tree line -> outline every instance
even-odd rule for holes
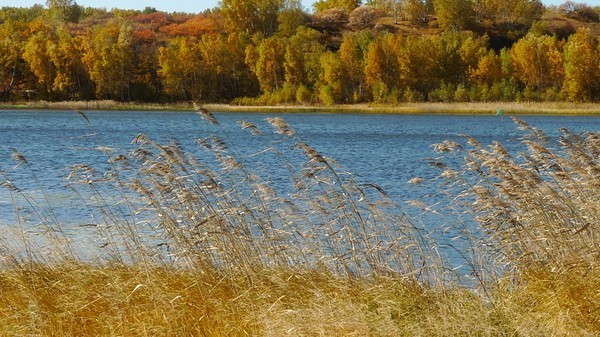
[[[537,0],[373,0],[362,3],[357,0],[319,0],[309,14],[297,0],[222,0],[218,7],[198,14],[160,12],[148,7],[141,11],[81,7],[71,0],[54,0],[29,8],[0,8],[0,100],[81,100],[108,99],[120,101],[157,102],[197,101],[242,104],[316,103],[327,104],[372,102],[383,103],[430,101],[440,102],[533,100],[538,101],[600,101],[600,77],[599,8],[568,1],[559,7],[546,8]]]

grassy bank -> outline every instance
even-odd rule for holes
[[[464,222],[429,228],[406,215],[377,185],[360,182],[295,134],[293,128],[280,118],[268,118],[263,126],[240,121],[239,126],[256,137],[273,137],[267,147],[245,157],[238,153],[212,112],[201,108],[196,112],[214,128],[215,135],[197,140],[200,156],[187,151],[177,142],[162,144],[139,134],[126,154],[105,146],[95,149],[106,156],[106,165],[99,170],[82,163],[71,168],[66,182],[83,204],[70,201],[71,207],[84,207],[97,222],[82,225],[77,231],[90,231],[97,236],[96,248],[82,247],[57,218],[43,192],[31,193],[14,185],[12,175],[30,176],[33,182],[44,177],[17,149],[13,150],[13,163],[0,169],[0,187],[13,203],[17,223],[4,226],[0,240],[0,335],[111,336],[474,336],[598,336],[600,332],[600,251],[598,247],[600,216],[600,137],[597,132],[574,134],[565,129],[556,145],[541,131],[515,118],[522,132],[523,154],[509,153],[500,143],[484,144],[466,135],[463,145],[450,140],[433,146],[440,156],[429,160],[439,176],[429,181],[415,176],[414,183],[435,184],[447,198],[422,208],[438,212],[456,212]],[[282,195],[273,189],[272,176],[289,177],[290,192]],[[248,159],[260,162],[261,156],[270,156],[269,167],[249,168]],[[446,260],[445,248],[461,255],[462,260],[453,264]],[[452,236],[445,245],[435,239],[446,233]],[[278,168],[285,172],[279,176],[272,171]]]
[[[193,106],[188,103],[162,104],[144,103],[132,103],[120,102],[109,100],[99,100],[95,101],[64,101],[60,102],[38,101],[22,102],[12,103],[0,102],[0,109],[22,109],[45,110],[70,110],[74,109],[81,110],[100,110],[123,111],[127,110],[134,111],[170,111],[193,110]]]
[[[141,269],[136,267],[75,265],[65,264],[57,266],[39,266],[18,270],[4,270],[0,272],[0,334],[7,336],[34,335],[51,336],[441,336],[597,336],[600,332],[600,274],[598,270],[585,274],[554,274],[547,272],[526,273],[527,286],[512,289],[500,287],[494,290],[495,301],[489,304],[465,288],[426,288],[399,278],[381,278],[351,280],[313,271],[267,269],[257,270],[255,274],[209,273],[161,268]]]
[[[490,102],[488,103],[405,103],[397,105],[376,105],[372,104],[338,105],[333,106],[313,105],[244,106],[221,104],[205,104],[206,108],[212,111],[225,112],[261,112],[284,113],[304,112],[317,113],[362,113],[387,114],[496,114],[499,109],[503,110],[505,114],[521,115],[525,114],[572,115],[600,115],[600,104],[588,103],[542,102]],[[49,109],[66,110],[70,109],[87,110],[129,110],[170,111],[193,110],[193,105],[188,103],[166,104],[149,104],[123,103],[112,101],[55,102],[42,102],[0,103],[0,109]]]
[[[499,109],[503,110],[505,114],[520,115],[524,114],[589,115],[600,115],[600,104],[586,104],[543,102],[545,103],[529,102],[524,103],[506,102],[492,102],[488,103],[407,103],[396,105],[365,105],[361,104],[351,105],[321,106],[239,106],[208,104],[207,108],[214,111],[241,112],[272,112],[276,113],[297,112],[347,113],[399,114],[480,114],[485,115],[496,114]]]

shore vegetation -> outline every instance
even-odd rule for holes
[[[29,101],[113,101],[140,104],[192,102],[261,106],[285,105],[396,104],[424,102],[600,102],[600,7],[570,1],[558,6],[544,6],[539,0],[483,1],[437,0],[349,1],[327,0],[318,1],[311,12],[303,8],[299,0],[225,0],[215,8],[199,13],[165,13],[149,7],[141,11],[84,7],[71,0],[60,0],[26,8],[0,7],[0,101],[12,104]]]
[[[540,102],[487,102],[441,103],[421,102],[419,103],[383,104],[339,104],[331,106],[322,104],[308,105],[285,104],[271,105],[244,105],[222,104],[206,104],[202,106],[216,112],[237,113],[337,113],[370,114],[469,114],[488,115],[493,114],[520,115],[600,115],[600,103]],[[7,110],[75,110],[84,111],[88,110],[117,111],[194,111],[194,102],[168,103],[145,103],[123,102],[105,100],[103,101],[81,101],[77,102],[67,101],[54,102],[44,101],[25,101],[17,103],[0,103],[0,109]]]
[[[422,208],[460,214],[465,221],[433,229],[404,214],[379,186],[359,181],[300,137],[281,117],[268,118],[262,126],[240,120],[239,127],[258,137],[271,137],[271,145],[248,156],[239,154],[216,117],[203,107],[196,107],[198,115],[213,126],[216,134],[196,141],[204,155],[196,156],[176,143],[159,143],[144,134],[135,137],[131,151],[100,147],[96,150],[105,155],[108,165],[98,169],[81,162],[66,173],[69,186],[82,201],[82,206],[99,221],[78,227],[97,236],[91,245],[82,242],[58,219],[43,191],[36,193],[13,184],[12,174],[28,174],[33,182],[44,178],[31,161],[14,148],[11,167],[2,167],[0,187],[14,205],[16,223],[4,224],[0,244],[0,335],[127,336],[389,336],[393,335],[432,336],[480,335],[485,336],[597,336],[600,332],[600,251],[598,227],[600,223],[600,135],[596,132],[576,134],[564,129],[558,141],[518,119],[514,119],[522,133],[523,153],[511,153],[498,143],[486,144],[466,135],[463,142],[446,141],[433,146],[440,156],[430,161],[439,176],[431,181],[416,177],[411,183],[436,184],[448,200]],[[276,158],[289,179],[286,193],[277,190],[270,179],[274,167],[259,169],[249,164],[265,156]],[[446,258],[445,248],[461,254],[460,268]],[[456,232],[451,244],[439,244],[436,234]]]

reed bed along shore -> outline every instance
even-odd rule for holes
[[[600,323],[598,319],[600,279],[598,269],[586,274],[528,273],[523,281],[527,286],[495,288],[493,303],[485,301],[466,288],[427,288],[392,277],[351,280],[316,271],[283,269],[256,270],[255,275],[203,272],[166,268],[145,268],[133,266],[98,266],[75,264],[62,264],[57,266],[40,265],[24,269],[3,270],[0,274],[0,335],[9,336],[324,336],[598,336]]]
[[[94,100],[90,101],[60,101],[56,102],[52,101],[26,101],[10,103],[4,102],[0,102],[0,109],[23,109],[46,110],[70,110],[74,109],[79,110],[98,110],[121,111],[129,110],[150,111],[170,111],[193,110],[193,105],[187,102],[166,104],[154,103],[121,102],[110,100]]]
[[[256,106],[221,104],[205,104],[204,106],[212,111],[227,112],[255,112],[288,113],[300,112],[317,113],[352,113],[397,114],[495,114],[500,110],[505,114],[517,115],[534,114],[559,115],[600,115],[600,104],[594,103],[546,102],[474,102],[452,103],[425,103],[402,103],[394,105],[386,104],[361,104],[328,106],[324,105],[290,105]],[[163,104],[139,103],[130,103],[105,100],[101,101],[71,101],[59,102],[39,101],[12,103],[0,103],[0,109],[23,109],[62,110],[66,109],[89,110],[140,110],[163,111],[179,111],[194,110],[193,104],[185,102]]]
[[[274,112],[278,113],[295,112],[347,113],[398,114],[479,114],[483,115],[496,114],[501,109],[503,114],[516,115],[536,114],[557,115],[600,115],[600,105],[592,103],[539,102],[488,102],[484,103],[401,103],[396,105],[376,104],[365,104],[322,106],[242,106],[211,104],[205,106],[213,111],[236,112]]]
[[[14,203],[16,222],[0,236],[0,335],[96,336],[401,336],[596,336],[600,334],[600,256],[598,227],[600,223],[600,137],[598,133],[573,134],[564,129],[558,143],[554,143],[541,131],[515,118],[523,133],[524,153],[510,153],[500,144],[483,144],[467,135],[463,144],[449,141],[433,145],[440,157],[429,160],[440,176],[430,182],[415,176],[412,183],[437,184],[448,197],[445,202],[422,208],[440,212],[457,212],[466,221],[432,229],[405,215],[379,186],[359,181],[304,140],[281,118],[268,118],[262,126],[240,120],[239,127],[258,137],[271,137],[271,145],[250,155],[240,155],[214,115],[203,107],[195,107],[200,118],[213,125],[215,134],[196,140],[202,155],[194,155],[176,142],[161,144],[142,134],[133,139],[134,149],[124,153],[103,146],[95,149],[106,157],[107,167],[98,169],[81,162],[66,173],[68,184],[86,210],[100,221],[83,226],[97,234],[96,250],[83,249],[55,215],[51,202],[42,192],[34,195],[12,183],[12,174],[28,174],[34,182],[44,178],[18,149],[13,149],[12,164],[0,167],[0,186]],[[254,166],[264,155],[277,159],[289,179],[285,192],[276,190],[270,180],[273,167]],[[463,255],[462,269],[446,261],[445,249],[452,249]],[[456,232],[455,244],[442,245],[434,240],[440,232]]]

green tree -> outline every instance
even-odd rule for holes
[[[448,84],[458,85],[467,82],[468,72],[476,67],[479,59],[487,53],[487,45],[488,41],[486,36],[476,36],[473,32],[464,31],[462,32],[444,32],[436,39],[434,39],[434,50],[436,50],[436,68],[435,73],[439,82],[444,82]]]

